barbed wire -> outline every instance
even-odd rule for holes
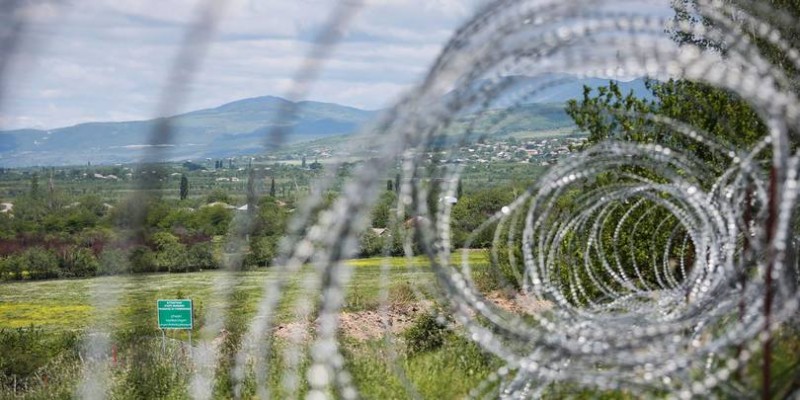
[[[499,0],[485,5],[453,35],[422,81],[362,133],[378,145],[378,156],[364,160],[347,180],[339,196],[326,208],[321,196],[312,196],[297,210],[281,245],[274,279],[264,280],[261,297],[231,367],[235,396],[241,396],[247,365],[253,359],[258,397],[269,398],[267,361],[274,350],[268,336],[291,277],[311,268],[293,305],[300,318],[319,317],[312,343],[291,342],[282,352],[284,391],[296,397],[302,372],[299,355],[308,349],[312,364],[308,368],[309,398],[358,398],[359,391],[345,365],[337,331],[350,277],[344,265],[354,255],[384,181],[400,164],[401,178],[393,225],[402,224],[401,215],[414,215],[414,234],[406,237],[405,250],[426,256],[436,277],[436,291],[414,287],[417,298],[431,297],[446,307],[439,313],[453,316],[465,336],[504,362],[502,367],[474,387],[471,397],[540,398],[554,382],[599,389],[622,389],[640,397],[659,392],[675,398],[704,397],[717,390],[734,395],[752,395],[752,388],[741,388],[729,379],[758,353],[769,348],[772,335],[788,320],[796,317],[799,303],[794,238],[800,156],[794,149],[792,134],[800,124],[800,104],[785,65],[774,65],[753,39],[768,43],[784,54],[791,68],[800,69],[799,51],[781,35],[792,22],[756,3],[699,0],[695,11],[712,24],[687,24],[651,10],[664,5],[658,1],[588,0]],[[539,92],[567,83],[556,74],[614,77],[644,76],[661,81],[677,79],[699,82],[732,92],[752,106],[770,132],[750,148],[739,148],[702,129],[664,116],[604,110],[612,115],[634,115],[687,142],[703,145],[725,162],[721,172],[683,146],[610,140],[600,142],[550,168],[544,175],[526,183],[527,190],[486,220],[466,241],[467,246],[485,230],[493,230],[492,267],[523,299],[548,305],[546,310],[521,316],[496,307],[477,287],[466,249],[453,249],[451,204],[432,206],[428,199],[432,192],[454,197],[463,168],[453,162],[431,169],[425,154],[446,144],[450,159],[460,145],[479,137],[476,120],[454,134],[452,125],[462,116],[499,108],[508,111],[482,131],[490,131]],[[216,307],[207,309],[189,392],[194,399],[210,398],[220,353],[211,340],[224,324],[229,309],[253,216],[236,218],[227,241],[236,252],[212,286]],[[185,100],[185,91],[223,14],[221,2],[203,2],[173,65],[157,115],[171,115]],[[304,98],[360,3],[343,2],[332,16],[289,93],[290,101]],[[85,369],[77,395],[84,398],[104,398],[107,378],[95,364]],[[0,34],[0,81],[24,26],[24,19],[14,19]],[[171,140],[168,118],[153,133],[146,162],[162,159]],[[725,45],[725,50],[673,40],[668,31]],[[88,334],[84,352],[103,355],[110,344]],[[93,304],[110,307],[120,300],[113,294],[93,288]],[[269,147],[278,147],[291,132],[280,128],[268,134]],[[382,312],[386,314],[388,264],[383,265],[381,279]],[[289,121],[297,110],[289,106],[276,115],[276,121]],[[410,397],[420,397],[410,380],[400,377]],[[521,85],[507,80],[509,76],[533,77]],[[4,15],[17,9],[18,1],[2,5]],[[338,165],[327,167],[327,178],[336,173]],[[139,195],[151,192],[152,186],[139,187]],[[334,180],[322,178],[318,184],[324,188]],[[388,333],[388,347],[398,346]]]

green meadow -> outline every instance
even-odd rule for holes
[[[40,357],[29,361],[30,369],[19,369],[18,381],[3,385],[0,398],[71,398],[80,382],[81,358],[78,351],[80,340],[91,330],[99,328],[110,334],[119,358],[110,368],[109,398],[187,398],[192,362],[185,356],[188,337],[186,331],[168,331],[165,352],[157,329],[156,300],[164,298],[192,298],[195,310],[195,343],[204,323],[204,316],[212,307],[225,311],[225,328],[229,333],[223,337],[214,385],[214,398],[231,398],[233,386],[230,374],[231,360],[265,290],[280,277],[278,268],[264,268],[259,270],[232,273],[219,270],[180,274],[153,274],[7,283],[0,284],[0,331],[5,334],[4,345],[10,357],[16,360]],[[435,290],[435,276],[425,258],[373,258],[348,261],[342,271],[349,278],[342,315],[351,318],[354,324],[378,326],[382,287],[385,291],[388,307],[402,311],[391,314],[408,322],[387,337],[382,333],[365,336],[341,330],[339,336],[343,356],[354,386],[363,398],[410,398],[414,391],[426,398],[462,398],[502,363],[460,335],[459,328],[437,322],[431,316],[436,303],[415,297]],[[309,390],[306,373],[310,363],[308,346],[313,339],[313,330],[299,344],[277,333],[268,338],[274,350],[270,355],[269,387],[276,397],[303,395]],[[276,327],[289,327],[310,317],[297,315],[297,300],[320,297],[307,278],[315,276],[312,266],[304,266],[302,270],[288,276],[274,317]],[[300,349],[300,358],[294,372],[287,372],[285,353],[290,348]],[[255,373],[250,364],[244,383],[245,398],[255,396]],[[469,259],[479,271],[487,266],[485,252],[469,253]],[[285,388],[284,379],[287,374],[297,374],[301,382],[292,390]],[[233,286],[226,298],[214,290],[225,282]],[[33,354],[26,352],[26,348],[47,349]]]
[[[280,277],[279,268],[263,268],[252,271],[230,272],[216,270],[179,274],[147,274],[85,278],[81,279],[10,282],[0,284],[0,328],[18,328],[34,326],[48,330],[83,330],[93,323],[111,330],[130,328],[134,326],[156,325],[155,310],[156,300],[180,297],[193,299],[197,313],[206,307],[221,307],[227,300],[214,295],[214,283],[228,279],[235,283],[235,291],[245,298],[245,307],[242,311],[245,316],[251,316],[266,285]],[[350,260],[346,263],[345,274],[349,276],[344,312],[379,308],[379,296],[382,283],[388,289],[404,286],[424,287],[435,279],[424,257],[406,258],[375,258]],[[293,301],[303,289],[297,284],[302,278],[310,276],[312,266],[306,266],[299,273],[286,277],[287,286],[284,290],[276,315],[279,321],[290,320],[293,314]],[[485,252],[474,252],[469,255],[470,263],[486,265]],[[100,300],[117,302],[110,305],[93,301],[92,296]]]

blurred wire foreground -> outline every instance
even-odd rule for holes
[[[205,309],[199,345],[182,362],[191,367],[187,393],[197,399],[212,397],[218,376],[229,375],[233,397],[271,396],[270,374],[277,374],[285,396],[299,397],[301,381],[308,380],[307,398],[359,398],[338,331],[351,274],[344,262],[355,256],[360,234],[369,227],[370,212],[394,169],[401,170],[393,227],[408,226],[404,247],[408,256],[425,255],[436,278],[435,284],[413,287],[414,296],[438,303],[440,320],[451,318],[456,331],[502,362],[502,366],[474,386],[472,397],[536,398],[551,395],[554,385],[572,385],[593,390],[621,390],[636,397],[789,397],[798,395],[797,368],[789,370],[790,378],[771,373],[773,336],[798,323],[798,268],[796,259],[798,171],[797,134],[800,126],[798,30],[795,19],[784,16],[786,7],[798,13],[798,4],[740,1],[676,1],[677,16],[659,13],[660,1],[545,1],[501,0],[485,5],[453,35],[422,81],[361,134],[372,135],[380,150],[352,172],[339,196],[329,203],[322,195],[311,196],[296,212],[280,247],[277,278],[266,280],[254,315],[235,332],[229,326],[239,313],[236,294],[253,215],[235,219],[224,244],[235,255],[226,259],[225,274],[216,275],[211,296],[224,306]],[[657,82],[690,82],[721,90],[748,104],[763,125],[765,133],[744,146],[735,130],[723,136],[672,115],[602,101],[582,103],[583,109],[599,118],[585,123],[593,134],[607,123],[614,134],[594,140],[575,157],[564,159],[484,222],[465,244],[487,229],[493,233],[492,266],[504,286],[529,303],[548,306],[523,315],[497,307],[475,283],[468,249],[452,248],[452,203],[429,201],[440,196],[455,198],[461,169],[457,162],[431,168],[426,153],[436,150],[448,161],[457,147],[487,134],[472,124],[456,124],[460,117],[500,109],[495,126],[541,91],[564,84],[563,74],[614,78],[647,77]],[[224,12],[224,3],[210,0],[199,3],[195,19],[174,62],[155,115],[171,115],[185,99],[186,89]],[[361,4],[342,1],[322,29],[287,98],[302,101]],[[83,339],[82,381],[75,394],[84,398],[105,398],[114,382],[106,374],[112,340],[100,325]],[[23,41],[26,24],[23,1],[3,1],[0,34],[0,100],[8,64]],[[300,318],[315,321],[295,336],[311,338],[274,345],[275,309],[288,300]],[[173,141],[168,118],[153,132],[143,164],[161,160]],[[743,385],[741,370],[753,361],[761,362],[761,386]],[[264,137],[265,147],[278,148],[292,132],[278,128]],[[112,307],[122,300],[97,289],[91,297],[96,307]],[[382,275],[382,315],[388,315],[388,257]],[[394,367],[409,397],[420,397],[398,362]],[[134,197],[150,197],[159,182],[143,182]],[[283,296],[296,276],[301,276],[299,297]],[[287,106],[274,119],[288,121],[297,110]],[[223,328],[233,331],[222,347],[215,339]],[[314,193],[323,193],[334,179],[320,179]],[[398,346],[387,326],[387,352]],[[704,98],[684,98],[682,103],[703,106]],[[326,176],[334,176],[339,166],[331,165]]]

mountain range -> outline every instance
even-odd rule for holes
[[[263,153],[266,149],[268,133],[276,128],[284,128],[291,133],[284,144],[308,141],[334,136],[349,135],[376,118],[380,111],[369,111],[336,104],[308,101],[293,103],[279,97],[265,96],[236,101],[214,108],[199,110],[168,118],[174,134],[166,152],[170,160],[227,156]],[[49,130],[27,129],[0,131],[0,167],[14,167],[45,165],[57,165],[129,163],[140,159],[149,142],[150,135],[163,120],[154,119],[141,121],[115,122],[93,122]],[[526,104],[503,115],[516,123],[510,127],[529,131],[549,129],[572,125],[561,105],[569,99],[582,97],[584,85],[595,87],[607,84],[608,80],[596,78],[581,79],[560,77],[558,84],[539,91],[525,100]],[[649,96],[642,79],[620,83],[622,90],[643,97]],[[291,107],[295,109],[294,118],[275,123],[277,114]],[[515,85],[521,86],[531,83],[534,78],[510,77]]]

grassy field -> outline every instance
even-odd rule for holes
[[[278,279],[276,268],[230,274],[220,270],[181,274],[156,274],[0,284],[0,331],[35,326],[44,334],[39,344],[54,342],[64,334],[82,335],[89,326],[101,327],[113,335],[120,348],[120,359],[130,360],[111,371],[110,398],[186,398],[190,374],[174,370],[183,364],[191,371],[191,362],[178,354],[188,335],[178,332],[169,332],[170,341],[166,353],[160,355],[155,305],[158,298],[192,298],[195,303],[197,332],[203,323],[203,315],[209,308],[222,306],[225,301],[212,294],[215,283],[226,277],[233,279],[234,286],[225,325],[231,334],[224,345],[215,383],[215,398],[230,398],[229,351],[237,347],[242,333],[255,310],[265,284]],[[458,334],[453,328],[429,327],[421,332],[423,351],[406,352],[406,329],[395,333],[399,339],[395,346],[388,346],[382,337],[355,338],[340,333],[341,350],[355,386],[364,398],[409,398],[406,386],[410,383],[424,398],[461,398],[500,365],[498,361]],[[435,280],[426,259],[374,258],[348,261],[347,271],[350,276],[343,315],[375,314],[380,305],[379,296],[382,282],[388,288],[390,305],[401,303],[417,303],[410,288],[428,289]],[[79,380],[80,360],[71,349],[54,356],[32,375],[39,379],[28,380],[25,389],[12,396],[8,385],[0,391],[0,398],[70,398]],[[290,277],[276,312],[276,324],[290,325],[297,322],[296,301],[304,296],[319,296],[303,287],[311,271],[309,265],[304,272]],[[270,363],[270,388],[278,398],[286,394],[283,382],[285,349],[292,345],[286,339],[276,336],[271,339],[275,347]],[[299,364],[298,376],[302,378],[296,391],[302,395],[309,389],[305,377],[310,361],[306,342]],[[101,299],[116,299],[116,306],[95,308],[92,296]],[[486,265],[485,252],[474,252],[468,257],[477,265]],[[249,369],[245,392],[253,393],[253,371]],[[406,383],[397,376],[398,367],[405,372]],[[49,376],[49,385],[43,385],[41,376]],[[408,317],[418,319],[427,314],[423,312]],[[165,376],[156,376],[154,371],[170,372]]]
[[[3,347],[0,368],[5,370],[5,380],[0,379],[0,399],[44,399],[73,397],[87,361],[79,355],[80,340],[92,324],[112,334],[112,342],[118,350],[111,365],[107,365],[110,383],[106,396],[114,399],[187,398],[194,365],[188,354],[186,332],[171,332],[164,350],[156,324],[155,301],[159,298],[193,298],[196,310],[196,335],[203,324],[203,316],[209,309],[227,304],[225,328],[231,333],[221,341],[213,387],[213,398],[231,398],[233,393],[231,374],[234,357],[265,284],[277,279],[276,268],[230,274],[220,270],[181,274],[158,274],[12,283],[0,283],[0,343]],[[459,327],[424,324],[429,315],[408,288],[430,289],[436,279],[425,258],[372,258],[349,261],[346,268],[350,276],[341,320],[363,324],[371,322],[363,317],[377,318],[381,283],[388,288],[389,306],[411,305],[422,310],[408,315],[411,321],[400,330],[393,330],[395,340],[389,345],[384,336],[356,337],[342,330],[339,335],[339,349],[351,381],[361,397],[371,399],[402,399],[416,397],[435,399],[464,398],[504,364],[462,336]],[[269,338],[273,350],[269,355],[268,387],[274,398],[304,397],[310,389],[306,376],[312,363],[310,345],[314,328],[295,345],[291,338],[276,333]],[[276,311],[276,326],[288,327],[310,321],[297,315],[297,299],[319,298],[318,290],[304,290],[305,280],[312,271],[309,265],[304,271],[291,277]],[[786,372],[796,371],[798,346],[795,334],[787,330],[776,336],[774,365],[780,381],[774,393],[784,393],[794,380]],[[635,397],[623,391],[602,392],[565,385],[555,385],[548,389],[548,398],[629,399]],[[760,364],[755,356],[740,379],[745,387],[758,388]],[[234,288],[227,302],[213,296],[213,286],[224,277],[233,278]],[[241,398],[255,398],[254,364],[248,363]],[[487,269],[486,253],[478,251],[468,254],[476,275]],[[105,299],[118,298],[116,307],[93,307],[92,295]],[[24,371],[27,367],[27,377],[11,382],[7,371]],[[286,376],[298,378],[296,387],[287,389]],[[486,394],[492,397],[492,385],[488,385]],[[294,368],[286,365],[293,358]]]
[[[82,279],[2,283],[0,287],[0,328],[18,328],[32,325],[50,330],[81,330],[98,317],[94,322],[115,329],[125,329],[131,324],[155,323],[155,305],[157,299],[181,297],[194,299],[197,308],[216,307],[220,304],[209,303],[214,281],[227,273],[237,282],[236,289],[246,297],[248,303],[254,306],[243,310],[246,315],[254,312],[255,303],[261,298],[263,288],[266,283],[277,279],[277,269],[270,269],[232,273],[216,270],[182,274],[159,274],[101,277]],[[345,310],[369,308],[372,303],[376,309],[380,287],[382,258],[357,259],[348,263],[352,277],[348,286],[348,300]],[[408,282],[416,284],[429,281],[434,277],[422,258],[416,258],[409,263],[403,259],[396,258],[387,260],[389,267],[389,286]],[[283,296],[284,300],[277,314],[279,320],[289,319],[292,314],[292,301],[301,289],[297,285],[303,274],[288,279],[290,283]],[[118,299],[118,306],[104,313],[95,313],[90,296],[93,293],[105,299]],[[151,313],[142,314],[135,311],[141,304],[151,308]],[[475,258],[480,259],[482,255],[476,254]],[[365,306],[358,303],[370,303]]]

